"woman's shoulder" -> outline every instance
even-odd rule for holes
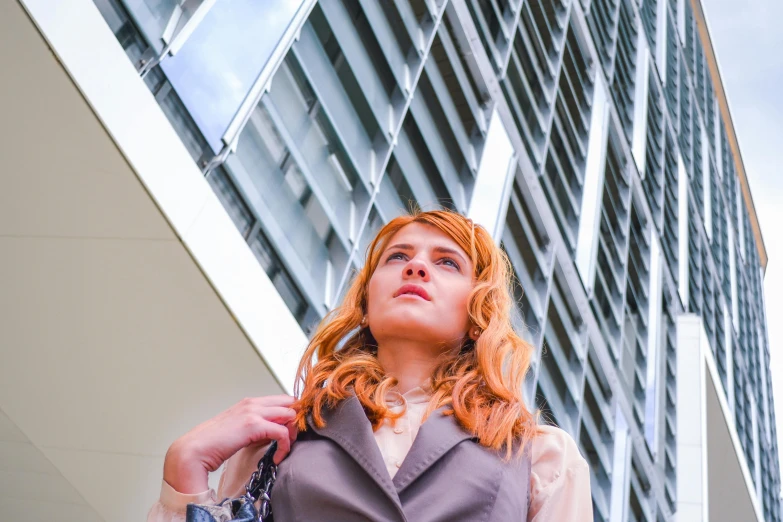
[[[538,482],[539,488],[544,488],[549,484],[555,481],[561,476],[568,473],[582,470],[587,468],[587,462],[581,454],[578,445],[568,433],[558,427],[546,425],[541,425],[537,436],[532,440],[531,455],[531,474],[534,481]]]

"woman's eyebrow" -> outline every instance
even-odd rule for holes
[[[467,263],[465,257],[457,250],[449,247],[441,246],[437,246],[433,248],[433,251],[437,253],[453,255],[459,258],[463,263]],[[399,250],[408,251],[415,250],[415,247],[410,244],[401,243],[403,244],[396,244],[388,247],[386,251],[394,249]]]
[[[408,250],[406,251],[414,250],[414,246],[410,244],[396,244],[386,248],[385,252],[386,251],[394,249],[403,250]]]

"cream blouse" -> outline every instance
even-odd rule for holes
[[[533,440],[531,460],[530,501],[527,522],[570,522],[589,521],[593,519],[589,468],[573,439],[561,429],[549,426],[542,426],[542,433]],[[239,496],[244,492],[244,487],[266,447],[248,447],[239,451],[227,461],[216,492],[212,489],[196,494],[180,494],[163,480],[159,502],[153,505],[148,514],[147,522],[184,522],[187,503],[213,503],[220,499]],[[410,449],[422,423],[422,419],[430,397],[422,388],[415,388],[402,395],[396,392],[388,392],[387,403],[394,414],[404,410],[404,415],[393,424],[387,420],[374,434],[389,473],[393,478]]]

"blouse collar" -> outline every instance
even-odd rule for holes
[[[395,390],[388,391],[385,397],[388,406],[400,406],[404,403],[413,404],[418,404],[427,403],[433,395],[431,389],[428,385],[415,387],[403,394],[401,394]]]

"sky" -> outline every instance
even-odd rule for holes
[[[780,319],[783,308],[783,235],[777,230],[783,223],[783,205],[775,205],[783,201],[783,89],[783,33],[779,28],[783,17],[783,3],[779,0],[751,0],[745,3],[734,0],[702,0],[738,139],[769,259],[764,282],[774,397],[776,404],[777,431],[779,449],[783,451],[783,323]]]

